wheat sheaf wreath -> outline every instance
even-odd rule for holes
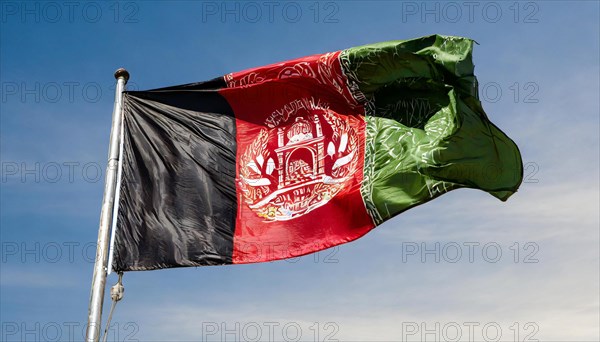
[[[263,128],[253,142],[248,145],[240,159],[240,167],[239,171],[240,177],[239,184],[247,204],[252,205],[272,192],[271,185],[278,180],[272,175],[276,167],[277,159],[268,148],[270,130]],[[331,158],[331,177],[338,179],[336,184],[318,186],[314,190],[330,188],[328,196],[333,197],[342,187],[340,182],[344,182],[347,178],[353,175],[358,165],[358,136],[347,118],[342,118],[328,110],[324,110],[321,115],[330,126],[333,133],[328,140],[325,153]]]

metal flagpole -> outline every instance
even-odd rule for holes
[[[108,163],[106,171],[104,192],[100,220],[98,236],[96,257],[92,281],[91,292],[88,315],[88,323],[86,331],[86,341],[91,342],[99,342],[101,327],[102,310],[107,274],[107,262],[109,242],[110,227],[116,190],[116,183],[119,154],[120,135],[122,116],[122,109],[123,97],[122,93],[129,78],[129,74],[125,69],[121,68],[116,71],[114,75],[117,81],[112,121],[108,159]]]

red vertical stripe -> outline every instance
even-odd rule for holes
[[[236,185],[238,204],[234,242],[233,263],[262,262],[307,254],[353,240],[367,233],[374,225],[364,206],[360,191],[363,174],[365,131],[364,109],[353,100],[348,90],[339,64],[338,53],[318,55],[228,75],[226,79],[230,88],[221,90],[235,113],[237,133],[237,163]]]

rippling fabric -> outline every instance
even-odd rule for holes
[[[124,97],[124,153],[123,173],[115,248],[114,269],[118,271],[222,264],[231,263],[233,235],[237,205],[235,187],[236,130],[234,117],[228,104],[217,91],[200,84],[143,92],[127,92]]]
[[[411,40],[385,42],[305,57],[228,74],[210,81],[140,92],[126,92],[124,99],[124,128],[123,181],[121,186],[113,268],[118,271],[147,270],[160,268],[262,262],[307,254],[357,239],[391,217],[452,190],[465,187],[483,190],[504,201],[518,189],[522,179],[522,161],[516,144],[489,120],[480,103],[472,59],[473,41],[466,38],[435,35]]]
[[[472,60],[473,40],[465,38],[435,35],[406,41],[394,41],[368,45],[345,50],[341,56],[343,66],[355,93],[367,104],[367,127],[365,172],[366,180],[362,185],[366,206],[377,225],[407,209],[454,189],[466,187],[484,190],[504,201],[518,189],[522,179],[522,160],[516,144],[505,134],[489,121],[478,98],[478,85]]]

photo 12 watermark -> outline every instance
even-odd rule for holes
[[[200,341],[237,341],[256,342],[260,341],[269,342],[297,342],[302,341],[325,342],[335,342],[339,341],[336,337],[339,332],[339,325],[334,322],[323,322],[325,323],[313,322],[309,323],[292,321],[286,322],[270,321],[272,322],[202,322]]]
[[[9,263],[32,264],[46,263],[50,264],[65,263],[76,263],[81,262],[93,264],[96,260],[97,242],[61,241],[1,241],[0,246],[0,263],[5,264]],[[256,257],[256,261],[273,260],[270,262],[281,261],[292,264],[320,263],[325,264],[336,264],[340,262],[338,255],[340,247],[335,246],[325,250],[310,251],[315,250],[314,246],[307,245],[305,250],[299,250],[300,254],[305,252],[311,254],[294,257],[288,257],[289,253],[285,246],[291,246],[281,243],[251,243],[237,247],[242,251],[253,252]]]
[[[43,341],[47,342],[70,341],[84,341],[86,336],[87,323],[75,322],[56,322],[52,321],[44,322],[28,322],[2,321],[1,328],[0,340],[5,342],[20,341]],[[107,331],[107,340],[117,342],[135,342],[139,341],[136,337],[139,331],[139,325],[135,322],[111,322]],[[103,326],[101,332],[106,328]]]
[[[479,322],[475,321],[463,322],[451,321],[453,322],[402,322],[401,327],[401,341],[405,342],[457,342],[461,341],[470,342],[498,342],[502,341],[507,342],[540,342],[536,337],[539,332],[539,325],[535,322],[514,322],[507,324],[503,324],[496,322]]]
[[[520,24],[536,24],[540,22],[541,12],[539,2],[527,1],[463,1],[459,2],[455,1],[403,1],[401,4],[401,13],[400,18],[402,23],[484,23],[493,24],[502,22]]]
[[[340,8],[338,2],[328,1],[323,2],[317,1],[209,1],[203,1],[201,4],[201,23],[248,23],[252,24],[259,23],[288,23],[293,24],[302,22],[307,23],[312,23],[335,24],[340,22],[339,16]]]
[[[340,247],[336,246],[323,250],[321,245],[317,243],[304,245],[299,248],[293,241],[285,242],[271,242],[265,241],[263,242],[256,242],[240,243],[236,245],[236,249],[241,253],[253,257],[247,262],[261,262],[271,260],[272,262],[280,260],[293,264],[313,263],[336,264],[340,262],[338,255]]]
[[[128,1],[2,1],[0,4],[0,23],[20,23],[24,24],[43,23],[49,24],[60,23],[84,23],[93,24],[97,23],[134,24],[140,22],[140,8],[138,2]]]
[[[481,85],[480,86],[481,101],[489,103],[496,103],[502,100],[507,100],[515,103],[532,104],[536,104],[540,102],[538,95],[540,88],[539,83],[532,81],[527,81],[525,82],[515,82],[509,83],[487,82]]]
[[[0,100],[1,104],[14,103],[44,103],[48,104],[63,103],[97,103],[108,95],[112,100],[115,92],[115,84],[102,84],[98,82],[87,82],[63,80],[59,81],[42,82],[36,81],[5,81],[0,84],[1,95]],[[139,89],[138,85],[133,82],[127,83],[127,90],[134,91]]]
[[[456,263],[460,262],[477,263],[489,263],[494,264],[502,261],[507,260],[516,264],[536,264],[540,262],[537,256],[540,249],[539,245],[535,242],[516,242],[505,244],[492,241],[487,242],[469,241],[457,242],[452,241],[448,242],[401,242],[401,255],[402,263],[416,262],[425,263]]]
[[[22,183],[73,183],[77,182],[96,183],[104,179],[104,166],[97,162],[85,162],[71,161],[57,162],[53,161],[45,162],[29,162],[3,161],[0,166],[1,172],[0,183],[7,183],[11,182]]]
[[[50,264],[63,263],[74,263],[81,262],[94,264],[96,260],[96,256],[97,242],[60,241],[2,241],[0,244],[0,260],[2,264],[12,263],[29,264],[33,264],[46,263]]]

